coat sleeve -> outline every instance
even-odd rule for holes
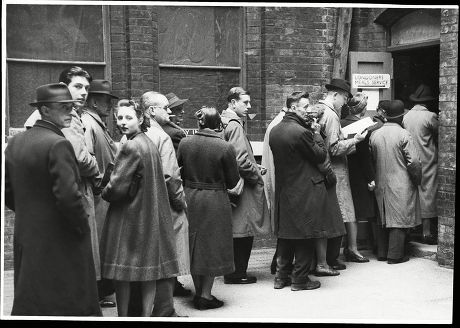
[[[433,113],[428,122],[428,127],[432,134],[433,139],[436,146],[438,146],[439,120],[437,115]]]
[[[259,170],[256,164],[250,161],[248,157],[248,152],[246,148],[246,138],[243,127],[239,123],[232,121],[230,121],[225,129],[225,138],[234,148],[240,176],[245,180],[245,182],[251,185],[255,185],[262,180]]]
[[[80,178],[70,142],[66,140],[59,140],[50,148],[48,167],[52,181],[52,191],[56,199],[56,205],[59,211],[68,222],[69,226],[79,234],[89,233],[88,215],[85,209],[82,195],[79,189]]]
[[[82,124],[81,126],[76,122],[76,118],[72,118],[71,126],[69,128],[65,128],[61,130],[65,136],[67,140],[69,140],[74,150],[81,176],[86,177],[92,177],[99,174],[98,164],[94,155],[90,153],[87,147],[85,142],[85,138]]]
[[[186,208],[185,197],[182,185],[182,180],[180,176],[180,171],[178,167],[176,156],[172,140],[169,137],[162,140],[160,152],[161,157],[164,176],[168,193],[169,202],[172,208],[177,211],[180,211]]]
[[[222,162],[223,170],[224,171],[226,188],[229,189],[233,189],[237,184],[240,178],[238,170],[238,164],[236,160],[236,153],[233,145],[229,144],[225,151]]]
[[[341,139],[341,131],[340,122],[338,118],[336,119],[331,117],[327,117],[325,121],[325,131],[327,135],[326,142],[326,147],[332,156],[339,156],[351,154],[355,151],[355,143],[356,145],[355,139],[346,139],[348,140]]]
[[[315,165],[320,164],[325,162],[327,154],[327,152],[324,141],[320,134],[314,133],[306,129],[302,134],[300,140],[299,139],[300,145],[299,150],[303,157],[308,160]]]
[[[10,174],[9,169],[8,160],[9,154],[9,150],[8,145],[5,150],[5,205],[12,210],[15,211],[15,205],[14,200],[15,200],[13,187],[12,187]]]
[[[127,140],[120,148],[120,150],[117,155],[114,162],[114,168],[109,182],[102,192],[102,198],[109,202],[120,200],[128,196],[129,188],[139,164],[141,160],[140,154],[133,141]]]
[[[422,166],[417,149],[410,134],[406,131],[407,132],[401,142],[401,150],[403,154],[405,160],[408,173],[413,184],[417,186],[421,184],[422,174]]]

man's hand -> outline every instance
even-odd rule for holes
[[[317,124],[317,120],[315,117],[312,123],[311,122],[311,127],[315,132],[319,134],[321,129],[321,126],[318,122]]]
[[[363,132],[355,134],[354,138],[356,142],[357,143],[362,142],[360,141],[364,140],[367,135],[368,131],[366,130],[363,131]]]

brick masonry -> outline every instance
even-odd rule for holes
[[[438,164],[439,184],[437,203],[438,205],[439,229],[438,252],[437,257],[439,265],[453,268],[454,260],[455,218],[456,182],[456,148],[457,126],[457,103],[458,47],[458,36],[459,14],[458,10],[452,9],[441,9],[441,16],[440,70],[440,92],[439,107],[440,111],[439,118],[440,123],[439,138],[439,160]]]

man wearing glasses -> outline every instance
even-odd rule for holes
[[[327,92],[326,98],[318,103],[324,112],[318,123],[322,126],[326,135],[326,146],[330,160],[332,169],[336,176],[337,180],[337,195],[340,208],[347,232],[347,237],[348,247],[344,249],[344,254],[347,261],[362,263],[370,261],[360,254],[357,248],[357,225],[351,192],[349,178],[347,160],[347,155],[356,151],[355,145],[363,140],[367,136],[367,131],[356,134],[353,138],[345,139],[340,124],[341,110],[351,96],[349,82],[342,79],[332,79],[330,83],[325,85]],[[328,240],[328,254],[331,250],[335,250],[336,255],[329,254],[328,259],[333,258],[336,260],[331,263],[328,262],[332,269],[339,270],[347,269],[345,265],[337,260],[340,251],[341,235],[332,240]]]

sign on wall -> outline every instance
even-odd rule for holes
[[[368,89],[381,88],[390,88],[390,74],[352,74],[352,88]]]

